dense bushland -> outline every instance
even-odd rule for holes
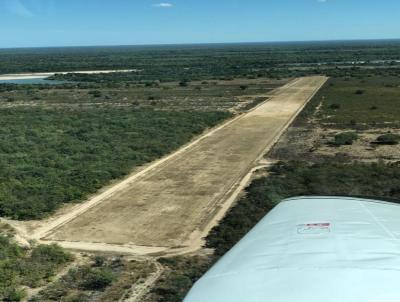
[[[326,162],[319,164],[311,164],[304,162],[289,162],[275,165],[270,170],[270,175],[254,180],[246,190],[246,194],[229,212],[219,225],[214,228],[207,238],[207,246],[215,249],[217,256],[222,255],[241,239],[244,235],[280,201],[285,198],[306,195],[327,195],[360,196],[376,198],[391,198],[400,200],[400,163],[386,164],[382,162],[369,164],[363,163],[342,164],[331,162]]]
[[[0,216],[21,219],[41,218],[55,210],[63,203],[79,201],[111,181],[130,172],[132,168],[160,157],[172,151],[190,140],[194,135],[199,134],[206,128],[213,126],[230,115],[224,112],[176,112],[124,109],[100,109],[72,110],[61,109],[57,110],[30,108],[0,109]]]
[[[9,237],[2,234],[0,236],[0,301],[18,301],[25,296],[24,292],[21,288],[22,285],[34,288],[45,284],[55,275],[57,271],[67,263],[72,260],[72,256],[55,245],[39,245],[31,250],[22,248],[18,245]]]

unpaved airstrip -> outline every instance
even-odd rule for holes
[[[326,77],[314,76],[297,79],[276,90],[271,98],[254,109],[226,123],[220,127],[206,134],[195,142],[178,151],[161,162],[145,170],[141,174],[129,178],[104,192],[89,206],[82,205],[81,210],[72,215],[67,215],[68,219],[61,217],[40,234],[43,241],[53,241],[70,248],[94,249],[98,246],[103,246],[105,250],[113,250],[112,246],[120,246],[121,250],[137,247],[138,253],[179,250],[191,246],[192,241],[203,233],[221,212],[233,189],[254,166],[258,160],[276,141],[308,101],[326,81]]]

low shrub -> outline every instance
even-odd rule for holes
[[[399,143],[400,141],[400,135],[390,133],[386,133],[388,134],[381,135],[378,137],[375,143],[387,145],[395,145]]]
[[[3,293],[3,297],[2,301],[7,302],[17,302],[22,300],[26,295],[26,294],[24,291],[17,289],[13,287],[8,287],[10,288],[6,288]]]
[[[329,105],[329,108],[334,110],[339,109],[340,109],[340,104],[332,103],[334,104]]]
[[[189,81],[187,80],[183,80],[179,82],[179,86],[181,87],[185,87],[189,86]]]
[[[30,257],[33,261],[38,262],[46,263],[50,262],[58,265],[60,264],[64,264],[72,260],[72,258],[71,254],[65,252],[60,246],[53,244],[49,245],[40,245],[36,247],[32,250],[31,257]]]
[[[89,269],[82,284],[83,288],[89,290],[99,290],[103,289],[109,285],[114,281],[115,277],[112,272],[106,269],[100,268]]]
[[[350,145],[352,145],[354,141],[358,139],[358,137],[357,133],[353,132],[343,132],[336,135],[335,134],[334,141],[330,143],[335,146]]]

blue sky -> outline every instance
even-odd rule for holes
[[[0,48],[5,47],[104,45],[157,44],[182,43],[286,41],[354,39],[381,39],[400,38],[400,0],[234,0],[167,0],[163,1],[139,0],[0,0]]]

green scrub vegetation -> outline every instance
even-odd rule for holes
[[[56,245],[39,245],[31,249],[26,249],[19,246],[8,236],[1,234],[0,237],[0,301],[19,301],[26,295],[21,286],[27,286],[31,288],[35,288],[44,285],[52,279],[60,269],[72,260],[72,256]]]
[[[120,178],[130,172],[133,168],[161,157],[173,151],[206,129],[217,124],[231,115],[225,112],[178,112],[107,108],[95,108],[83,110],[27,108],[0,109],[0,216],[23,220],[41,218],[53,212],[64,203],[81,201],[114,179]]]

